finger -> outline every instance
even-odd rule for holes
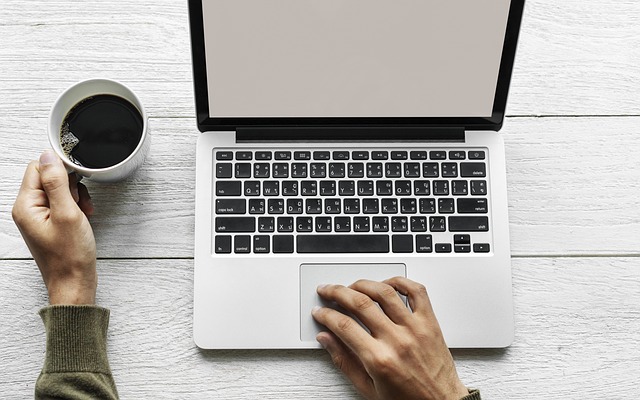
[[[373,381],[366,371],[362,363],[354,353],[332,333],[328,332],[321,332],[317,335],[316,339],[330,355],[335,366],[351,381],[358,392],[366,398],[371,399],[375,393],[375,389]]]
[[[42,190],[39,172],[38,173],[38,168],[39,162],[34,160],[28,164],[23,177],[23,180],[21,185],[20,192],[21,193],[31,190]]]
[[[333,309],[325,307],[314,307],[312,314],[313,318],[319,323],[325,326],[331,331],[361,359],[369,356],[369,353],[375,345],[375,339],[368,333],[353,319]]]
[[[389,328],[391,321],[370,297],[365,294],[341,285],[324,285],[317,288],[318,294],[324,299],[335,302],[340,306],[357,317],[371,332],[374,337]]]
[[[92,216],[94,212],[94,206],[87,188],[84,184],[78,182],[78,188],[79,198],[78,205],[84,214],[88,217]]]
[[[39,166],[40,178],[42,186],[48,197],[50,206],[55,215],[55,209],[62,210],[68,209],[68,207],[76,204],[69,189],[69,179],[64,165],[58,156],[52,150],[47,150],[40,155]]]
[[[383,281],[408,298],[409,304],[414,313],[417,313],[435,319],[435,317],[431,303],[424,285],[418,283],[403,277],[396,277]]]
[[[366,295],[378,303],[390,320],[397,324],[405,324],[411,317],[411,313],[399,295],[395,288],[385,283],[366,280],[359,280],[348,287]]]
[[[77,175],[74,173],[72,173],[68,175],[70,192],[74,201],[78,203],[80,199],[79,197],[78,182]]]

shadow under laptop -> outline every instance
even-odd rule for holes
[[[480,348],[476,349],[450,349],[452,355],[456,361],[484,361],[482,362],[491,361],[499,361],[506,358],[509,352],[509,348]]]

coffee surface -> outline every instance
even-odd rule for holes
[[[60,141],[66,156],[73,162],[81,166],[94,169],[107,168],[124,161],[136,148],[141,140],[143,129],[143,121],[140,111],[128,101],[118,96],[112,95],[96,95],[83,100],[71,109],[62,123]]]

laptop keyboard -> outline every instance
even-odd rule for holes
[[[213,228],[213,251],[218,254],[240,254],[405,253],[486,253],[490,251],[489,215],[486,150],[482,149],[430,149],[406,151],[377,149],[369,150],[299,150],[293,149],[269,151],[231,150],[218,149],[214,151]]]

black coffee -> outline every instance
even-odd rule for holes
[[[140,111],[128,101],[118,96],[112,95],[96,95],[83,100],[71,109],[64,119],[61,128],[61,145],[66,156],[76,164],[89,168],[96,169],[109,167],[120,163],[133,153],[141,140],[143,129],[143,120]]]

